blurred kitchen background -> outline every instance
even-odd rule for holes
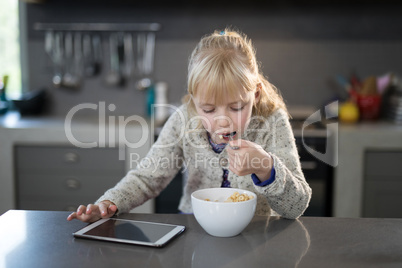
[[[18,20],[21,72],[7,78],[5,39],[0,37],[1,74],[4,89],[0,119],[0,154],[1,212],[14,208],[27,209],[72,209],[81,202],[93,202],[105,189],[118,181],[131,166],[117,159],[117,149],[106,146],[92,150],[79,150],[67,142],[63,126],[65,116],[75,106],[85,103],[116,105],[106,113],[114,116],[149,115],[148,105],[158,99],[177,106],[185,92],[188,59],[192,50],[203,35],[229,27],[242,31],[253,40],[263,72],[281,92],[294,118],[292,122],[306,177],[313,188],[313,199],[307,216],[382,217],[402,217],[402,211],[394,205],[402,203],[402,142],[400,77],[402,77],[402,6],[400,1],[292,1],[264,1],[260,0],[238,1],[164,1],[158,0],[140,1],[118,0],[111,1],[73,0],[18,1]],[[178,176],[161,197],[144,209],[148,212],[176,212],[177,196],[181,194],[182,177]],[[75,135],[87,141],[100,137],[97,120],[88,122],[84,120],[75,123]],[[323,120],[301,135],[304,120],[320,109]],[[302,142],[322,153],[331,151],[332,161],[324,161],[308,152]],[[97,115],[97,109],[83,109],[79,114],[86,118]],[[139,154],[145,156],[151,142],[139,150]],[[134,136],[139,132],[135,126],[127,132]],[[99,182],[95,191],[88,188],[92,182]],[[344,113],[338,126],[338,111]],[[335,101],[340,101],[328,109],[324,108]],[[336,128],[331,135],[328,124]]]

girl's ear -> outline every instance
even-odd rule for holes
[[[258,83],[256,88],[255,95],[255,103],[256,105],[259,101],[261,96],[261,83]]]

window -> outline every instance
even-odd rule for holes
[[[7,96],[9,97],[18,96],[21,92],[21,75],[20,54],[19,31],[18,6],[19,0],[1,0],[0,17],[0,79],[2,80],[5,75],[9,76],[7,88]]]

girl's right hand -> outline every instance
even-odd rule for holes
[[[101,201],[100,203],[96,204],[89,204],[88,206],[80,205],[77,210],[77,211],[70,214],[67,218],[68,222],[74,219],[82,220],[80,221],[91,223],[96,221],[102,218],[109,218],[113,216],[116,212],[117,211],[117,207],[113,202],[109,201]]]

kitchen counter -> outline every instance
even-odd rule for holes
[[[85,223],[75,220],[71,222],[65,221],[69,212],[20,211],[12,210],[0,216],[0,267],[170,267],[242,267],[361,267],[402,267],[402,219],[373,219],[329,218],[303,217],[297,220],[290,220],[274,217],[255,216],[250,224],[240,235],[230,238],[219,238],[208,235],[198,224],[193,215],[171,214],[121,214],[121,218],[186,225],[186,231],[162,248],[156,248],[74,238],[71,233],[87,225]]]
[[[402,151],[402,125],[399,125],[384,121],[376,122],[363,122],[351,125],[345,124],[339,124],[338,139],[338,165],[335,169],[334,180],[334,191],[333,216],[338,217],[362,217],[363,203],[363,191],[365,154],[367,150],[379,150]]]

